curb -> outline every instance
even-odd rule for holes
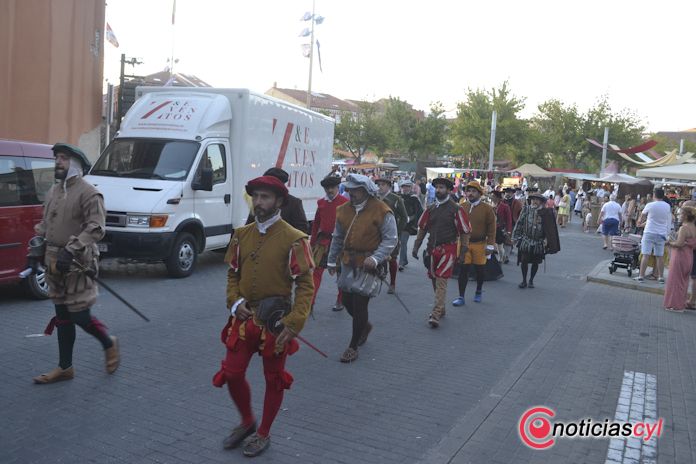
[[[617,287],[640,291],[653,294],[662,295],[664,294],[664,284],[657,286],[659,284],[645,283],[639,283],[631,279],[626,279],[619,277],[615,277],[608,272],[608,266],[611,260],[606,260],[601,262],[586,276],[586,281]]]

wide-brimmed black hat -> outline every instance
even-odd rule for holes
[[[514,188],[510,187],[505,187],[503,190],[503,192],[514,192],[515,190]]]
[[[341,179],[338,177],[333,175],[329,175],[320,181],[320,185],[325,188],[330,187],[334,187],[338,186],[341,182]]]
[[[289,174],[281,168],[273,167],[265,171],[263,175],[266,176],[272,176],[277,178],[284,184],[286,184],[289,180]]]
[[[454,184],[451,180],[447,178],[440,177],[438,178],[437,178],[432,181],[432,185],[436,185],[440,184],[445,185],[447,189],[451,190],[454,188]]]
[[[528,199],[537,198],[541,200],[543,202],[547,201],[547,199],[544,195],[535,192],[528,195]]]
[[[89,170],[91,168],[91,164],[84,153],[81,149],[73,145],[65,143],[56,143],[52,148],[54,156],[58,153],[63,153],[74,158],[80,161],[83,166],[83,172],[86,174]]]
[[[393,182],[391,178],[384,176],[382,177],[381,177],[374,179],[374,182],[377,184],[381,183],[385,183],[390,185],[394,183]]]

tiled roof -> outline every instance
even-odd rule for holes
[[[337,111],[359,112],[360,110],[359,106],[349,101],[340,99],[332,95],[316,92],[312,92],[311,107],[316,108]],[[306,102],[307,98],[307,91],[305,90],[277,88],[272,88],[267,93],[273,92],[278,93],[282,93],[295,100],[302,102]]]

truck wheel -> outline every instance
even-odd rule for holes
[[[165,262],[169,275],[176,278],[187,277],[193,273],[197,260],[197,256],[196,241],[193,235],[184,231],[178,235],[169,257]]]
[[[32,298],[39,300],[48,298],[48,285],[45,272],[40,272],[31,275],[24,280],[23,283],[24,288],[27,294]]]

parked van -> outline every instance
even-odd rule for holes
[[[19,273],[27,267],[27,249],[29,240],[35,235],[34,227],[42,218],[42,205],[48,191],[54,182],[54,164],[53,153],[50,145],[0,139],[0,284],[11,284],[22,283],[30,295],[38,299],[48,298],[48,288],[44,273],[34,274],[25,279],[19,278]]]
[[[325,194],[319,181],[331,171],[334,125],[333,118],[245,89],[138,87],[136,91],[137,100],[125,117],[119,131],[94,165],[87,179],[103,194],[107,211],[105,239],[98,246],[103,257],[122,257],[151,262],[164,261],[171,276],[184,277],[193,273],[199,253],[205,250],[225,249],[234,228],[244,225],[249,213],[249,199],[244,190],[245,183],[273,167],[282,168],[290,174],[288,185],[290,193],[301,199],[309,220],[314,218],[317,200]]]

